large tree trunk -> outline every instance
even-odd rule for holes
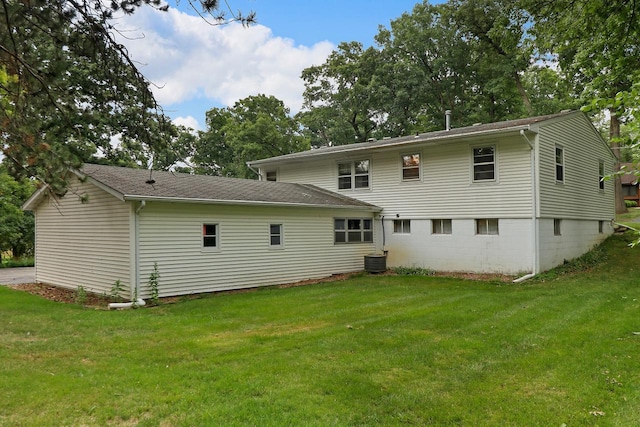
[[[616,161],[614,167],[614,171],[616,172],[620,171],[620,145],[619,141],[620,133],[620,122],[616,114],[610,111],[610,131],[609,135],[611,147],[616,157]],[[620,175],[615,175],[614,183],[615,195],[615,210],[616,214],[628,212],[624,201],[624,196],[622,190],[621,178]]]

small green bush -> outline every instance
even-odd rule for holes
[[[627,208],[638,207],[638,203],[636,201],[632,200],[625,200],[625,204]]]
[[[34,267],[34,259],[31,257],[21,258],[15,259],[11,258],[7,259],[3,259],[0,264],[0,268],[4,268],[25,267]]]

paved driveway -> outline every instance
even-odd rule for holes
[[[35,267],[20,267],[18,268],[0,268],[0,285],[16,284],[33,283],[35,282]]]

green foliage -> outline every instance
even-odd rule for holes
[[[196,173],[243,178],[257,178],[255,173],[246,166],[246,162],[305,150],[309,148],[309,142],[299,134],[299,124],[289,114],[289,109],[284,106],[283,102],[272,96],[258,95],[248,97],[235,103],[233,107],[212,109],[207,112],[207,130],[199,134],[198,140],[194,142],[195,147],[192,161]]]
[[[36,189],[35,183],[29,179],[16,180],[7,173],[1,165],[0,168],[0,253],[7,251],[11,251],[14,258],[20,258],[24,256],[33,254],[34,240],[34,222],[33,213],[22,211],[21,206]]]
[[[153,269],[149,276],[148,283],[147,283],[149,288],[151,301],[154,305],[158,305],[160,301],[159,296],[159,281],[160,275],[157,262],[154,262]]]
[[[0,268],[5,268],[26,267],[34,267],[34,257],[24,257],[22,258],[14,258],[2,259],[0,263]]]
[[[76,289],[75,296],[75,303],[78,305],[82,306],[86,303],[87,299],[87,293],[86,289],[82,286],[78,286]]]
[[[434,274],[433,270],[417,267],[396,267],[391,270],[396,274],[402,276],[430,276]]]
[[[632,200],[625,200],[625,204],[627,208],[638,207],[638,203],[636,201]]]
[[[588,252],[578,257],[571,260],[565,260],[563,264],[551,270],[542,273],[536,276],[536,280],[542,280],[555,279],[564,275],[588,272],[601,265],[608,262],[608,253],[603,249],[603,244],[599,244]]]
[[[119,279],[115,281],[110,290],[109,297],[111,299],[118,302],[123,300],[122,292],[124,291],[124,286],[120,280]]]

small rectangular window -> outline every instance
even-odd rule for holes
[[[557,182],[564,182],[564,149],[559,146],[555,146],[555,173]]]
[[[336,218],[334,221],[334,243],[369,243],[373,242],[373,223],[372,219],[364,218]]]
[[[269,181],[277,181],[277,171],[267,171],[266,174],[266,180]]]
[[[420,179],[420,154],[416,153],[415,154],[403,155],[401,156],[402,160],[402,177],[403,181],[418,180]]]
[[[282,224],[270,224],[270,246],[274,247],[275,246],[280,247],[278,246],[282,246],[283,237],[282,228]]]
[[[432,219],[432,234],[452,234],[452,219]]]
[[[491,146],[485,147],[473,148],[473,177],[474,181],[480,181],[495,180],[495,147]]]
[[[561,234],[561,228],[562,220],[560,219],[554,219],[554,235],[556,236],[560,236]]]
[[[498,223],[498,219],[476,219],[476,235],[499,235]]]
[[[394,233],[399,234],[410,234],[411,232],[411,221],[407,219],[404,219],[400,220],[395,220],[393,221],[394,229]]]
[[[599,163],[599,189],[604,191],[605,185],[604,181],[605,177],[605,168],[604,161],[600,160]]]
[[[218,248],[218,224],[203,224],[202,230],[203,236],[203,247],[212,248]]]
[[[370,178],[369,171],[369,160],[360,160],[358,161],[338,163],[338,189],[350,189],[369,188],[369,182]]]
[[[604,221],[600,220],[599,222],[598,220],[598,232],[599,234],[603,234],[604,232]]]

